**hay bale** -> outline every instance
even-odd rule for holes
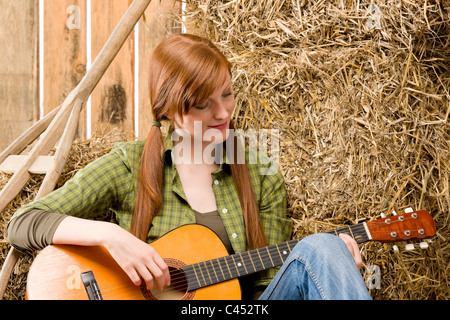
[[[235,121],[240,128],[280,129],[280,167],[286,179],[289,198],[289,213],[295,223],[295,238],[353,223],[362,218],[378,218],[381,212],[402,212],[407,207],[429,210],[436,222],[438,234],[426,251],[405,252],[403,243],[399,244],[400,253],[396,255],[388,244],[369,243],[362,246],[364,262],[363,274],[368,282],[377,266],[381,273],[381,288],[369,290],[374,299],[446,299],[450,298],[449,281],[449,187],[450,39],[450,1],[405,1],[395,0],[373,1],[238,0],[234,1],[187,1],[187,31],[207,37],[216,42],[234,64],[233,72],[236,96]]]

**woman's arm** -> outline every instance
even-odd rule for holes
[[[134,178],[131,166],[135,162],[129,157],[139,153],[139,144],[123,144],[122,147],[116,147],[108,154],[94,161],[81,170],[61,187],[48,195],[18,210],[11,219],[8,229],[8,237],[12,244],[19,246],[23,243],[22,248],[30,249],[41,248],[49,244],[97,245],[104,246],[135,284],[140,284],[142,277],[149,288],[153,286],[153,276],[157,281],[158,288],[170,282],[167,266],[151,246],[139,240],[118,225],[108,222],[98,221],[110,208],[114,208],[123,204],[127,195],[133,192]],[[41,214],[47,212],[52,214],[42,214],[28,215],[33,210],[39,210]],[[47,228],[50,224],[54,228]]]
[[[69,216],[62,221],[57,228],[53,236],[53,244],[68,244],[86,246],[102,246],[106,248],[114,259],[126,273],[135,285],[141,285],[141,278],[144,280],[149,290],[153,288],[153,277],[157,283],[157,288],[161,290],[166,285],[170,285],[170,278],[168,267],[164,261],[151,246],[135,237],[130,233],[114,223],[99,221],[88,220]]]

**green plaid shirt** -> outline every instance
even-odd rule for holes
[[[31,209],[40,209],[88,219],[97,219],[104,216],[108,208],[114,212],[116,221],[122,228],[129,230],[135,201],[137,181],[139,174],[141,156],[145,141],[140,141],[117,143],[108,154],[90,163],[63,186],[50,194],[18,210],[13,217]],[[289,240],[292,230],[292,220],[286,216],[286,194],[283,176],[277,169],[269,174],[261,174],[273,167],[268,158],[246,149],[246,157],[253,159],[248,166],[257,200],[263,227],[269,244],[274,244]],[[195,213],[188,203],[178,174],[171,157],[173,146],[171,134],[167,134],[165,141],[165,159],[163,201],[162,209],[153,220],[148,236],[148,243],[175,228],[185,224],[195,223]],[[212,173],[212,185],[218,210],[228,234],[233,250],[237,253],[248,250],[246,240],[243,214],[226,155],[225,154],[220,168]],[[272,269],[262,273],[258,284],[268,284],[277,270]]]

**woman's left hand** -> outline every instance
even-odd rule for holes
[[[360,269],[362,265],[362,260],[360,252],[358,245],[354,239],[350,236],[346,234],[339,234],[339,237],[344,241],[353,257],[357,266],[359,270]]]

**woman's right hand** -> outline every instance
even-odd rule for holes
[[[129,277],[134,284],[139,286],[143,278],[148,290],[152,289],[156,281],[157,288],[161,291],[164,286],[170,286],[170,276],[168,266],[152,246],[142,241],[116,224],[110,224],[108,227],[112,228],[111,232],[104,236],[103,245],[110,253],[114,259]]]
[[[142,280],[144,280],[148,290],[152,289],[156,280],[157,288],[161,290],[164,286],[170,285],[170,276],[168,266],[152,246],[140,240],[127,231],[116,224],[108,222],[89,220],[68,216],[60,223],[55,232],[53,238],[53,244],[66,244],[90,246],[100,245],[106,248],[114,259],[124,271],[135,285],[140,285]]]

